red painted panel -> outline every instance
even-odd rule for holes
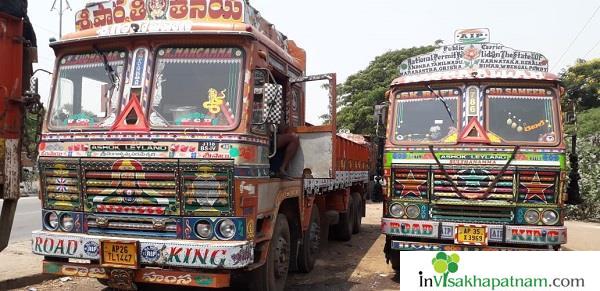
[[[22,108],[18,102],[9,102],[9,98],[21,100],[22,92],[23,58],[23,44],[20,40],[22,36],[23,26],[22,20],[0,12],[0,57],[0,84],[0,116],[5,116],[5,118],[0,118],[0,136],[6,138],[20,138]]]

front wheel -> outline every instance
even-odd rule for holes
[[[266,262],[260,267],[253,272],[250,284],[250,290],[260,291],[277,291],[284,290],[290,263],[290,232],[288,222],[286,216],[280,212],[277,216],[272,238],[268,250],[269,251]]]

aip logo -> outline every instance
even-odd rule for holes
[[[459,255],[455,253],[449,255],[444,252],[438,252],[432,260],[432,264],[435,272],[440,274],[443,278],[443,283],[445,287],[446,285],[447,278],[449,273],[453,273],[457,272],[460,259]]]

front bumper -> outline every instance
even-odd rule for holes
[[[241,269],[253,263],[254,257],[254,248],[252,242],[246,241],[207,241],[167,240],[100,236],[81,234],[46,232],[41,230],[32,232],[32,249],[33,253],[50,257],[55,257],[92,260],[99,261],[101,252],[100,247],[100,240],[108,240],[139,241],[138,257],[140,264],[144,266],[197,268],[206,269]]]
[[[63,262],[43,261],[43,272],[47,274],[52,274],[62,276],[72,276],[93,278],[103,280],[109,286],[123,290],[137,290],[135,283],[144,283],[174,285],[190,287],[219,288],[229,287],[231,278],[230,273],[219,273],[197,272],[186,270],[180,270],[148,268],[142,268],[134,270],[107,268],[93,264],[86,264]]]
[[[392,237],[392,241],[391,248],[399,250],[410,249],[432,249],[433,246],[440,245],[445,245],[452,246],[455,238],[455,227],[462,224],[460,223],[422,220],[414,220],[387,218],[382,218],[381,223],[381,229],[382,233]],[[494,245],[509,245],[518,248],[536,246],[559,246],[567,242],[567,229],[563,226],[537,226],[515,225],[477,224],[479,226],[485,226],[488,234],[488,243]],[[421,240],[434,240],[436,243],[414,243]],[[486,246],[462,246],[467,249],[476,248],[482,248]],[[473,223],[461,223],[464,225],[468,225]],[[502,248],[500,247],[492,246],[491,248]]]

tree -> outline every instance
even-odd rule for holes
[[[568,207],[567,216],[573,219],[588,220],[600,220],[600,188],[597,182],[600,171],[600,123],[597,122],[600,118],[600,58],[587,61],[579,59],[561,75],[561,80],[566,89],[566,93],[561,102],[565,111],[572,111],[571,107],[574,102],[577,113],[577,124],[567,124],[564,131],[570,134],[576,133],[578,138],[577,148],[578,160],[570,160],[569,166],[575,169],[579,169],[579,184],[575,186],[574,181],[569,181],[569,188],[578,187],[582,200],[580,205]],[[570,173],[569,178],[573,179],[574,175]],[[569,145],[567,149],[572,149]]]
[[[561,80],[565,86],[567,91],[562,101],[563,109],[572,100],[576,102],[578,107],[577,109],[582,111],[591,108],[600,107],[600,58],[587,61],[579,59],[574,65],[566,70],[561,76]]]
[[[374,105],[379,104],[385,100],[384,96],[394,78],[398,77],[399,73],[398,68],[402,61],[408,58],[418,55],[430,52],[437,47],[433,45],[390,51],[385,53],[375,58],[366,69],[360,71],[353,75],[349,76],[343,84],[339,84],[337,89],[338,95],[338,108],[341,108],[337,114],[337,120],[338,128],[345,128],[356,134],[373,134],[375,129],[375,122],[373,117]]]

